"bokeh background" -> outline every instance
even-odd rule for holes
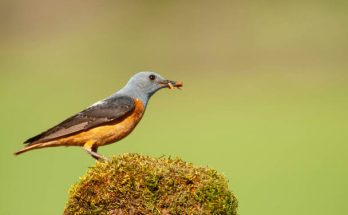
[[[142,121],[130,136],[118,143],[100,148],[102,154],[110,156],[126,152],[135,152],[158,157],[164,155],[182,158],[195,164],[215,168],[229,179],[229,188],[239,197],[239,214],[317,214],[346,214],[348,210],[348,145],[348,1],[146,1],[43,1],[0,1],[0,96],[1,100],[0,214],[62,214],[68,190],[95,162],[80,148],[52,148],[34,151],[15,157],[12,153],[21,148],[24,140],[50,127],[122,87],[136,71],[153,70],[170,79],[181,80],[185,82],[184,91],[163,90],[152,98]]]

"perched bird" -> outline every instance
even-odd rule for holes
[[[98,147],[118,141],[130,134],[141,119],[151,96],[160,89],[165,88],[175,89],[183,86],[182,82],[171,81],[165,79],[157,73],[145,71],[135,74],[121,90],[102,100],[97,102],[84,110],[74,115],[55,126],[25,141],[26,147],[14,153],[17,155],[27,151],[46,147],[65,146],[82,146],[90,155],[96,159],[106,159],[97,152]]]

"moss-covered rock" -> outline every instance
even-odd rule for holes
[[[137,154],[124,154],[118,157],[114,157],[110,162],[99,162],[87,172],[76,185],[71,188],[69,197],[64,214],[66,215],[79,214],[188,214],[229,214],[236,215],[237,201],[235,197],[228,189],[227,182],[225,178],[214,170],[207,168],[195,167],[191,164],[178,159],[164,158],[153,158]]]

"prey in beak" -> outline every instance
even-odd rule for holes
[[[164,86],[162,87],[166,87],[173,90],[174,89],[180,89],[180,91],[182,86],[183,88],[183,82],[179,81],[174,81],[166,80],[159,83],[162,85]]]

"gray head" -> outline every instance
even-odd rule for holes
[[[160,75],[154,72],[146,71],[142,72],[140,72],[132,76],[126,85],[126,86],[116,93],[117,94],[122,94],[136,98],[142,100],[142,102],[146,105],[148,101],[148,100],[153,94],[159,90],[164,88],[168,88],[172,89],[181,87],[182,86],[182,82],[171,81],[164,78]]]

